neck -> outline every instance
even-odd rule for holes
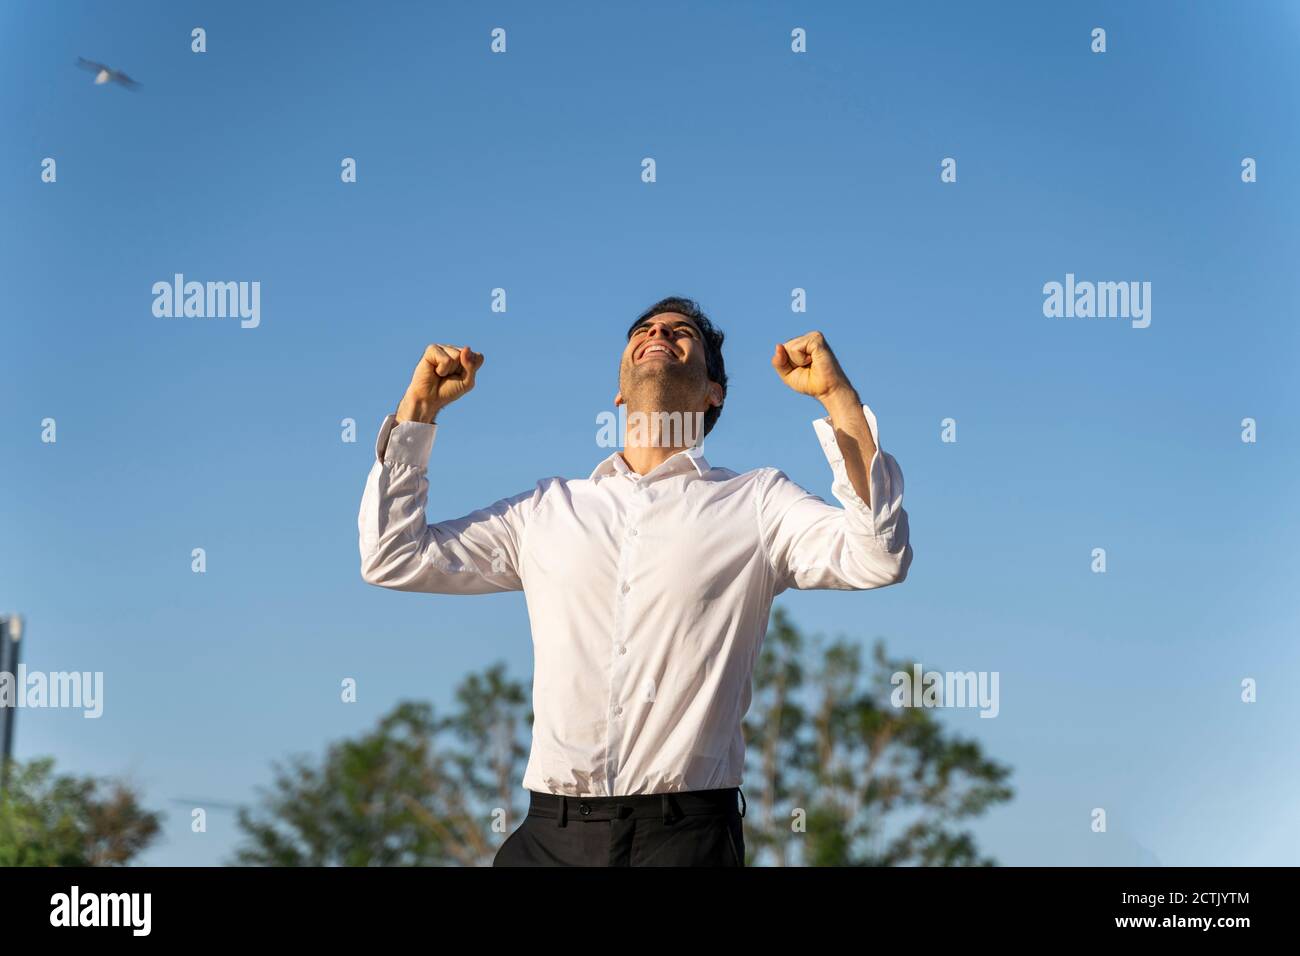
[[[634,473],[644,475],[677,453],[698,444],[703,439],[703,413],[684,411],[666,411],[662,409],[628,409],[622,456]]]

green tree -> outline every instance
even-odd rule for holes
[[[523,791],[519,784],[531,719],[523,686],[506,679],[503,665],[497,663],[482,675],[471,675],[456,691],[457,712],[442,718],[427,703],[401,702],[368,734],[332,745],[319,766],[303,755],[275,765],[273,784],[256,812],[241,808],[237,822],[245,837],[233,861],[243,865],[308,866],[483,865],[490,862],[503,838],[521,820]]]
[[[746,794],[757,813],[746,813],[746,845],[750,861],[813,866],[920,865],[992,865],[994,860],[982,857],[971,834],[959,828],[967,820],[1012,797],[1009,768],[986,757],[977,743],[950,733],[928,709],[891,706],[892,674],[911,671],[911,662],[888,659],[881,641],[874,644],[869,667],[864,665],[860,646],[840,640],[823,649],[819,642],[811,647],[782,608],[776,610],[755,670],[754,698],[744,726],[749,755],[756,772],[746,774]]]
[[[929,710],[889,706],[890,675],[911,665],[888,660],[877,642],[868,668],[858,646],[840,640],[823,651],[805,640],[782,610],[777,609],[754,675],[755,696],[744,727],[748,753],[746,839],[750,862],[783,865],[989,865],[960,823],[1011,797],[1006,768],[986,758],[977,744],[946,732]],[[301,755],[274,766],[274,781],[257,810],[240,809],[238,821],[244,837],[233,862],[249,865],[486,865],[526,809],[521,781],[532,723],[525,687],[506,678],[504,666],[498,663],[481,675],[470,675],[456,691],[454,711],[441,717],[426,703],[402,702],[369,733],[331,745],[320,763]],[[797,807],[804,811],[806,828],[798,833],[790,824]]]
[[[53,758],[41,758],[25,763],[10,761],[7,788],[0,798],[0,866],[110,866],[126,864],[154,841],[160,830],[160,815],[142,808],[134,792],[120,781],[55,774]]]

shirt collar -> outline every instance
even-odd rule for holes
[[[645,476],[637,476],[647,478],[654,475],[675,473],[689,467],[693,467],[697,474],[702,476],[710,470],[710,466],[703,454],[702,447],[697,445],[678,452],[671,456]],[[589,480],[616,474],[625,475],[635,475],[620,451],[616,451],[599,463],[589,476]]]

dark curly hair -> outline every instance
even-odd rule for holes
[[[630,326],[627,333],[628,340],[639,325],[656,315],[669,312],[680,314],[692,320],[699,330],[703,340],[707,374],[709,379],[721,386],[725,403],[727,379],[722,351],[724,333],[713,325],[695,300],[686,297],[672,296],[660,300],[643,312]],[[722,411],[722,405],[710,407],[704,414],[704,434],[708,435]]]

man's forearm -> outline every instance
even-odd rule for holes
[[[844,458],[846,471],[857,494],[868,506],[872,505],[869,472],[871,462],[876,453],[876,446],[862,408],[862,403],[855,389],[846,385],[821,400],[829,415],[837,443]]]
[[[435,402],[414,397],[408,392],[400,402],[394,416],[398,424],[409,422],[428,424],[435,424],[437,416],[445,406],[445,403]],[[381,458],[384,450],[380,449]]]
[[[429,424],[434,423],[437,415],[443,406],[437,403],[413,398],[408,394],[403,397],[395,413],[398,422],[414,421]]]

